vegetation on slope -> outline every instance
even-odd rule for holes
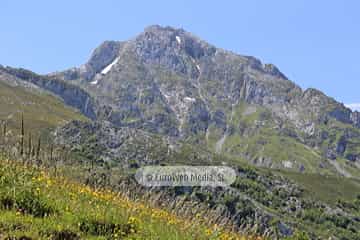
[[[44,171],[4,160],[0,161],[0,238],[11,239],[185,239],[262,239],[258,238],[241,236],[224,230],[217,226],[206,226],[200,216],[192,220],[179,217],[167,211],[150,207],[141,202],[134,202],[123,196],[110,191],[90,189],[90,187],[72,182],[60,177],[51,177]]]
[[[34,91],[18,86],[14,87],[9,85],[4,82],[0,81],[0,116],[1,122],[6,122],[8,129],[19,129],[20,126],[21,116],[24,115],[25,121],[27,129],[31,129],[32,133],[42,132],[63,124],[71,120],[77,119],[80,120],[87,120],[81,114],[70,108],[64,105],[62,101],[52,95],[33,90]]]
[[[101,159],[102,152],[117,152],[118,159],[110,163],[105,161],[97,161],[91,172],[77,168],[74,172],[78,175],[82,172],[85,182],[97,185],[111,186],[118,190],[121,172],[130,175],[137,167],[149,164],[163,165],[186,164],[195,165],[201,162],[206,165],[211,164],[215,165],[225,163],[234,168],[238,173],[238,178],[230,189],[209,189],[203,188],[181,189],[160,189],[154,192],[167,195],[161,203],[172,206],[180,198],[185,198],[189,201],[194,202],[196,206],[204,205],[211,209],[220,209],[221,214],[217,215],[219,219],[226,219],[226,216],[231,216],[231,220],[240,230],[249,229],[253,232],[258,231],[261,235],[265,231],[273,236],[283,237],[287,235],[291,235],[298,230],[307,232],[314,240],[318,237],[327,238],[334,236],[344,239],[356,239],[358,234],[353,230],[360,227],[360,223],[355,216],[358,212],[357,197],[360,187],[356,184],[357,180],[338,176],[300,173],[256,168],[228,156],[210,153],[186,144],[174,150],[168,150],[160,139],[150,138],[142,132],[131,131],[131,137],[126,137],[128,129],[124,128],[100,128],[95,125],[76,122],[65,127],[64,132],[72,135],[64,134],[64,138],[70,142],[76,156],[82,156],[80,165],[89,162],[85,159]],[[120,139],[120,145],[115,141],[108,141],[103,137],[103,132],[118,132],[110,139]],[[127,184],[124,189],[131,189],[132,193],[136,192],[139,186],[135,184],[131,185]],[[134,199],[150,193],[144,188]],[[156,152],[151,146],[157,142]]]

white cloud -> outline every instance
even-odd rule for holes
[[[360,111],[360,103],[352,103],[350,104],[345,104],[345,106],[353,110],[354,111]]]

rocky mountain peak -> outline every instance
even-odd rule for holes
[[[175,72],[193,77],[196,77],[196,69],[199,62],[207,58],[214,56],[216,48],[188,32],[182,29],[177,29],[170,27],[163,27],[155,25],[145,28],[144,32],[137,36],[132,44],[134,53],[145,63],[152,65],[159,65]]]
[[[137,41],[142,40],[145,36],[145,40],[150,41],[157,41],[161,40],[165,42],[162,43],[169,42],[173,42],[179,44],[180,46],[185,43],[190,41],[194,41],[199,43],[201,42],[206,43],[191,33],[184,30],[185,29],[179,28],[174,28],[169,26],[163,27],[159,25],[152,25],[147,27],[146,27],[143,32],[139,34],[136,38]]]
[[[166,26],[164,27],[160,25],[152,25],[145,27],[143,33],[151,33],[159,35],[164,34],[178,33],[179,34],[186,33],[184,29],[180,28],[175,28],[170,26]]]
[[[121,42],[117,41],[105,41],[98,47],[94,50],[87,64],[97,72],[99,71],[109,64],[118,56],[119,51],[121,44]]]

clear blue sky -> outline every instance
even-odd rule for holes
[[[202,0],[150,0],[137,1],[103,0],[63,0],[59,1],[39,0],[28,1],[12,0],[2,0],[0,8],[1,35],[0,40],[0,64],[27,68],[39,73],[45,73],[80,65],[87,60],[92,50],[104,40],[125,40],[135,36],[148,25],[157,24],[181,27],[218,46],[241,54],[252,55],[267,63],[274,63],[292,80],[304,88],[315,87],[344,103],[360,103],[360,1],[354,0],[341,1],[336,0],[296,0],[292,1],[286,0],[250,0],[246,1],[236,0],[208,1]]]

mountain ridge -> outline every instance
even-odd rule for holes
[[[42,76],[17,69],[1,68],[6,72],[54,93],[64,99],[65,103],[77,108],[89,118],[99,121],[108,121],[116,126],[137,128],[153,133],[202,145],[217,153],[248,160],[254,164],[277,168],[285,168],[321,172],[323,168],[336,168],[331,160],[342,161],[340,173],[350,170],[357,175],[356,166],[360,160],[360,150],[357,139],[360,135],[360,113],[350,109],[316,89],[303,89],[289,79],[273,64],[264,64],[256,58],[237,54],[214,46],[189,33],[182,29],[154,25],[146,28],[142,33],[127,41],[106,41],[94,50],[88,62],[79,67]],[[282,141],[292,142],[288,149],[281,149]],[[300,155],[308,156],[303,158],[294,153],[302,148]]]

